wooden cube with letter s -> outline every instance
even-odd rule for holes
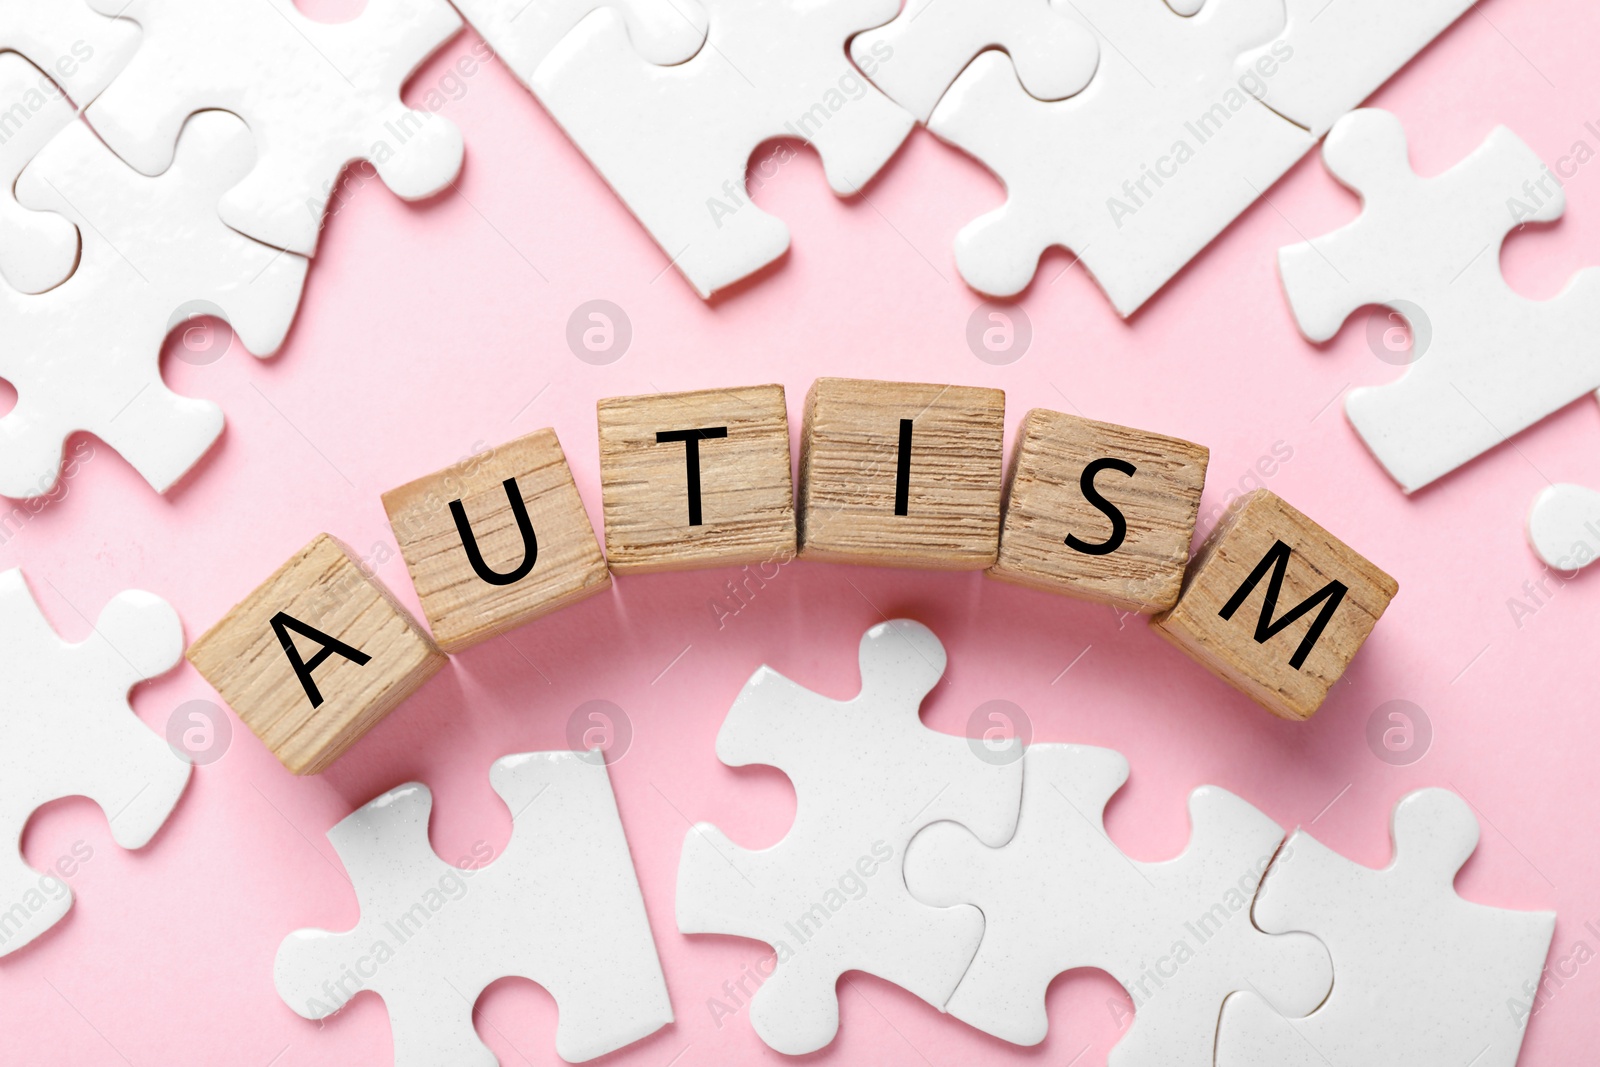
[[[1275,494],[1262,488],[1233,501],[1190,565],[1177,606],[1150,620],[1157,631],[1197,661],[1279,717],[1295,720],[1310,719],[1344,672],[1399,589],[1395,580]]]

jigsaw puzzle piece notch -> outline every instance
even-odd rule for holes
[[[605,7],[615,8],[626,24],[631,45],[641,58],[653,64],[665,66],[677,65],[693,58],[704,44],[708,28],[707,13],[697,0],[536,0],[531,4],[513,0],[457,0],[456,7],[523,84],[531,87],[535,71],[566,35],[596,10]]]

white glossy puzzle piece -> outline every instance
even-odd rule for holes
[[[72,271],[78,253],[78,236],[72,224],[56,213],[30,211],[17,204],[14,197],[16,178],[48,141],[74,120],[75,110],[56,85],[36,67],[15,52],[0,52],[0,185],[0,280],[17,291],[31,294],[45,291],[63,282]]]
[[[11,850],[0,869],[0,957],[23,947],[55,924],[73,905],[71,889],[54,874],[29,869],[20,852],[21,835],[34,810],[55,799],[80,795],[91,798],[106,815],[113,838],[122,848],[137,849],[147,844],[164,823],[186,787],[192,767],[131,711],[127,696],[132,685],[164,674],[179,662],[184,646],[181,624],[175,611],[161,598],[138,590],[120,593],[103,608],[90,635],[81,644],[64,643],[41,613],[19,569],[0,573],[0,731],[0,814]]]
[[[170,169],[152,179],[128,169],[82,122],[73,122],[44,148],[18,181],[18,198],[27,208],[58,211],[82,234],[82,260],[69,281],[41,295],[21,295],[0,287],[0,324],[7,341],[0,349],[0,376],[12,383],[19,394],[15,408],[0,419],[0,495],[28,498],[49,492],[56,483],[65,438],[87,430],[115,449],[159,492],[183,475],[219,434],[224,420],[216,404],[176,396],[161,381],[159,361],[163,340],[174,326],[201,312],[225,317],[249,351],[263,356],[276,350],[294,319],[308,261],[250,240],[224,225],[215,211],[216,198],[249,170],[255,155],[249,130],[226,112],[206,112],[189,122]]]
[[[1547,301],[1530,300],[1510,290],[1500,271],[1500,247],[1505,235],[1522,222],[1555,220],[1565,207],[1560,185],[1530,149],[1508,129],[1500,126],[1467,158],[1438,177],[1419,178],[1409,166],[1406,137],[1398,119],[1385,111],[1357,110],[1342,118],[1327,136],[1323,158],[1336,179],[1362,196],[1363,209],[1356,221],[1312,242],[1281,249],[1278,262],[1286,294],[1302,334],[1317,343],[1332,338],[1348,315],[1368,304],[1386,305],[1410,322],[1416,357],[1395,382],[1350,391],[1345,405],[1348,418],[1384,468],[1408,493],[1427,485],[1600,385],[1600,267],[1581,271],[1560,295]]]
[[[91,0],[97,10],[136,21],[144,34],[138,53],[87,112],[88,118],[118,155],[146,175],[166,170],[181,128],[191,114],[213,107],[234,112],[250,126],[260,153],[255,168],[222,196],[217,207],[227,224],[264,243],[312,256],[333,185],[348,162],[368,160],[389,188],[404,199],[424,199],[447,187],[459,171],[464,149],[459,131],[448,119],[404,106],[398,93],[412,72],[461,29],[461,19],[444,0],[369,0],[358,17],[339,24],[316,23],[299,12],[292,0]]]
[[[673,67],[649,64],[634,51],[624,19],[612,8],[595,11],[560,43],[533,75],[532,90],[703,298],[745,277],[780,257],[790,244],[787,226],[751,203],[745,180],[751,155],[764,141],[781,136],[804,139],[819,151],[830,187],[841,197],[859,191],[896,151],[914,124],[911,116],[870,85],[850,63],[844,45],[856,31],[885,23],[898,10],[898,0],[705,0],[710,29],[706,44],[692,60]]]
[[[1558,484],[1547,487],[1536,497],[1528,521],[1529,540],[1539,558],[1550,567],[1563,572],[1573,572],[1591,564],[1600,556],[1600,492],[1573,484]]]
[[[765,666],[755,673],[733,705],[717,737],[717,755],[728,766],[771,765],[787,773],[799,797],[794,824],[783,840],[765,851],[744,850],[711,824],[697,824],[686,837],[678,878],[677,919],[682,933],[724,933],[763,941],[775,950],[776,967],[750,1000],[752,1026],[768,1045],[791,1056],[817,1051],[834,1039],[838,1024],[837,980],[845,971],[861,970],[902,986],[936,1006],[942,1006],[959,981],[982,935],[983,917],[973,907],[934,908],[912,898],[900,873],[905,848],[917,831],[937,820],[958,820],[985,842],[1001,844],[1015,829],[1022,782],[1022,762],[996,763],[979,757],[968,740],[929,731],[918,718],[921,699],[940,681],[947,658],[937,638],[922,624],[897,619],[869,629],[860,643],[861,693],[845,703],[821,697]]]
[[[649,63],[669,65],[685,62],[697,53],[705,41],[707,29],[706,12],[695,0],[499,0],[456,0],[455,7],[525,85],[531,85],[534,72],[562,38],[590,13],[602,7],[614,7],[627,22],[629,39],[635,51]]]
[[[1086,89],[1070,99],[1047,104],[1028,95],[1003,52],[984,53],[962,74],[934,111],[928,128],[988,166],[1007,187],[1006,204],[964,227],[956,239],[957,266],[969,286],[995,297],[1013,296],[1030,284],[1043,251],[1059,244],[1076,254],[1123,316],[1128,317],[1249,206],[1314,144],[1307,133],[1262,106],[1238,85],[1231,70],[1238,52],[1273,35],[1283,24],[1278,0],[1209,0],[1196,16],[1181,18],[1159,0],[1077,0],[1075,8],[1102,40],[1098,70]]]
[[[436,856],[427,838],[432,793],[420,782],[399,786],[352,813],[328,832],[355,887],[362,915],[355,929],[341,933],[310,929],[292,933],[280,946],[275,965],[275,985],[284,1002],[305,1018],[320,1019],[335,1011],[362,989],[383,997],[393,1031],[396,1067],[493,1067],[497,1059],[476,1034],[472,1021],[473,1006],[485,986],[505,976],[523,976],[541,985],[557,1003],[556,1052],[566,1062],[583,1062],[637,1041],[672,1021],[672,1012],[634,869],[603,760],[596,753],[535,752],[504,757],[491,767],[490,783],[512,812],[514,832],[502,855],[485,866],[457,868]]]
[[[1070,0],[909,0],[899,16],[883,27],[860,34],[851,42],[851,54],[859,68],[867,72],[875,84],[920,121],[926,122],[946,90],[975,56],[992,47],[1007,51],[1027,92],[1039,100],[1059,100],[1077,93],[1090,81],[1098,63],[1099,43],[1092,30],[1073,14]]]
[[[1554,929],[1555,913],[1511,911],[1464,902],[1452,889],[1456,873],[1478,845],[1478,821],[1463,799],[1445,789],[1430,789],[1410,794],[1395,807],[1391,825],[1396,857],[1386,870],[1371,870],[1338,856],[1301,830],[1294,833],[1263,883],[1254,914],[1264,930],[1306,929],[1323,941],[1331,954],[1336,980],[1328,1001],[1305,1019],[1286,1019],[1268,1010],[1257,997],[1245,994],[1230,1000],[1221,1018],[1217,1067],[1369,1067],[1381,1063],[1418,1067],[1514,1067],[1526,1023],[1510,1007],[1528,1000],[1541,972]]]
[[[123,68],[139,46],[140,35],[136,27],[126,22],[119,22],[91,9],[87,0],[0,0],[0,51],[17,51],[57,83],[80,108],[88,105]]]
[[[1256,65],[1266,57],[1271,74],[1251,80],[1252,90],[1270,108],[1321,137],[1337,119],[1360,104],[1474,4],[1475,0],[1348,0],[1283,0],[1288,16],[1284,34],[1271,44],[1245,53],[1237,62],[1237,74],[1263,73]]]
[[[1249,911],[1255,892],[1283,837],[1282,829],[1250,805],[1217,787],[1201,787],[1190,796],[1191,841],[1183,855],[1163,863],[1131,861],[1104,833],[1103,807],[1128,776],[1127,761],[1110,750],[1068,745],[1032,745],[1026,752],[1021,816],[1015,837],[1000,849],[987,848],[967,831],[948,823],[930,826],[911,843],[904,868],[912,894],[935,905],[975,904],[986,922],[977,954],[945,1010],[979,1029],[1017,1044],[1035,1045],[1047,1036],[1046,989],[1058,974],[1079,967],[1101,967],[1121,983],[1135,1002],[1134,1023],[1107,1060],[1113,1067],[1211,1067],[1217,1024],[1224,1000],[1237,990],[1254,989],[1274,998],[1276,1009],[1301,1016],[1323,1002],[1334,979],[1326,950],[1309,934],[1267,935],[1253,925]]]

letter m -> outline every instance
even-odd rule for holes
[[[1349,589],[1340,581],[1331,581],[1321,589],[1277,619],[1273,620],[1292,551],[1285,542],[1277,540],[1218,614],[1223,620],[1230,620],[1270,570],[1271,574],[1254,634],[1256,643],[1264,643],[1294,623],[1321,603],[1321,608],[1289,662],[1294,669],[1299,671]]]

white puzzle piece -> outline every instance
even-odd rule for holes
[[[1111,750],[1069,745],[1033,745],[1025,752],[1022,809],[1015,837],[1000,849],[987,848],[967,831],[948,822],[931,826],[911,842],[904,869],[912,895],[937,906],[974,904],[984,913],[984,936],[970,967],[945,1010],[983,1031],[1018,1044],[1036,1045],[1047,1036],[1046,991],[1055,976],[1080,966],[1104,969],[1122,984],[1136,1005],[1132,1026],[1107,1059],[1114,1067],[1211,1067],[1218,1017],[1227,996],[1243,988],[1261,991],[1283,1012],[1304,1015],[1323,1001],[1334,979],[1325,949],[1307,934],[1267,935],[1253,925],[1249,911],[1261,878],[1283,839],[1282,829],[1241,799],[1216,787],[1201,787],[1190,796],[1191,841],[1180,857],[1161,863],[1134,862],[1108,839],[1102,821],[1104,806],[1127,779],[1127,760]]]
[[[564,39],[534,74],[532,90],[701,296],[707,297],[778,259],[789,247],[788,227],[751,202],[745,179],[752,153],[767,140],[786,137],[808,141],[820,154],[829,186],[840,196],[855,194],[883,167],[913,127],[912,117],[870,85],[850,63],[844,45],[855,32],[886,22],[898,10],[897,0],[705,0],[710,26],[707,43],[692,60],[673,67],[649,64],[634,51],[624,19],[613,9],[597,10]]]
[[[1242,55],[1236,64],[1239,77],[1250,78],[1251,91],[1270,108],[1320,138],[1339,117],[1358,106],[1474,4],[1475,0],[1350,0],[1283,0],[1287,15],[1286,30],[1278,40]]]
[[[1338,856],[1301,830],[1292,835],[1263,884],[1255,909],[1256,921],[1266,930],[1309,930],[1328,946],[1336,978],[1329,1000],[1306,1018],[1284,1019],[1248,993],[1231,999],[1222,1013],[1216,1067],[1372,1067],[1379,1064],[1432,1067],[1514,1067],[1528,1016],[1518,1019],[1514,1004],[1527,1003],[1540,975],[1554,929],[1555,913],[1511,911],[1464,902],[1452,888],[1457,871],[1477,847],[1480,829],[1466,802],[1446,789],[1428,789],[1411,794],[1395,806],[1391,826],[1396,856],[1388,868],[1374,871]]]
[[[75,431],[90,431],[118,452],[159,492],[169,487],[199,459],[223,428],[222,412],[213,403],[176,396],[161,381],[159,360],[164,339],[173,327],[202,312],[227,318],[246,349],[259,355],[272,354],[283,340],[297,308],[308,261],[257,243],[224,226],[214,209],[216,198],[249,170],[255,157],[250,133],[237,119],[223,112],[206,112],[189,122],[170,169],[152,179],[130,170],[81,122],[73,122],[44,148],[18,181],[18,198],[27,208],[56,211],[78,227],[82,238],[81,262],[69,281],[41,295],[22,295],[0,288],[0,375],[17,389],[17,404],[0,421],[0,495],[27,498],[49,493],[57,481],[64,442]]]
[[[1536,497],[1528,521],[1529,540],[1539,558],[1547,565],[1561,572],[1575,572],[1600,558],[1600,492],[1573,484],[1556,484],[1546,488]]]
[[[859,34],[851,43],[851,57],[879,88],[918,119],[926,123],[943,94],[975,56],[992,47],[1007,51],[1026,90],[1038,100],[1059,100],[1079,92],[1091,79],[1098,61],[1099,43],[1092,30],[1073,14],[1070,0],[909,0],[899,15],[885,26]]]
[[[1379,110],[1358,110],[1339,120],[1327,137],[1323,159],[1336,179],[1362,196],[1362,213],[1351,224],[1308,243],[1281,249],[1278,261],[1284,289],[1302,334],[1314,342],[1329,340],[1353,311],[1372,304],[1388,306],[1409,323],[1414,338],[1413,361],[1394,382],[1350,391],[1345,404],[1347,416],[1379,462],[1407,493],[1425,486],[1600,385],[1600,267],[1583,270],[1555,299],[1530,300],[1510,290],[1499,269],[1503,237],[1522,222],[1555,220],[1563,212],[1564,196],[1559,183],[1531,150],[1507,128],[1499,127],[1464,161],[1437,177],[1419,178],[1410,167],[1405,134],[1397,117]]]
[[[427,838],[432,793],[416,782],[391,790],[345,818],[327,833],[354,884],[362,915],[356,928],[341,934],[312,928],[291,933],[280,946],[274,969],[277,992],[292,1009],[308,1019],[325,1018],[362,990],[372,990],[384,999],[393,1033],[396,1067],[492,1067],[498,1061],[473,1029],[473,1007],[484,988],[504,976],[522,976],[540,984],[558,1005],[555,1051],[566,1062],[585,1062],[641,1039],[672,1021],[672,1011],[627,843],[604,762],[581,752],[546,752],[506,756],[491,766],[490,783],[512,812],[513,834],[503,853],[484,866],[453,866],[436,856]]]
[[[118,21],[92,10],[86,0],[0,0],[0,51],[19,52],[65,90],[79,108],[87,106],[124,67],[140,45],[140,33],[132,24]]]
[[[425,60],[459,31],[462,20],[444,0],[369,0],[358,17],[338,24],[317,23],[300,13],[292,0],[91,0],[97,10],[136,21],[144,35],[137,56],[87,111],[90,122],[116,152],[136,169],[151,176],[167,169],[182,126],[191,114],[213,107],[234,112],[250,126],[260,153],[254,169],[221,197],[217,208],[228,225],[269,245],[312,256],[332,189],[346,164],[367,159],[391,191],[408,200],[427,198],[448,187],[459,171],[464,150],[459,130],[448,119],[404,106],[399,95],[402,85]]]
[[[59,214],[30,211],[17,204],[14,198],[16,179],[38,151],[73,120],[76,113],[59,88],[30,62],[13,52],[0,52],[0,207],[0,280],[21,293],[35,294],[62,283],[71,273],[78,253],[78,236],[74,226]]]
[[[653,64],[672,65],[690,60],[703,45],[707,30],[706,12],[696,0],[497,0],[456,0],[455,6],[524,85],[531,86],[535,70],[562,39],[590,13],[602,7],[615,7],[627,22],[630,43],[641,58]]]
[[[834,1038],[838,1025],[837,979],[855,969],[898,984],[940,1008],[955,988],[982,936],[983,919],[975,907],[934,908],[912,898],[900,872],[906,846],[919,829],[941,819],[958,821],[991,845],[1005,842],[1015,829],[1022,779],[1021,761],[995,762],[980,757],[967,739],[939,734],[922,725],[918,707],[945,671],[945,652],[935,635],[919,623],[899,619],[870,628],[860,642],[861,693],[842,703],[813,693],[766,666],[756,672],[734,703],[717,737],[717,755],[727,766],[775,765],[792,780],[798,799],[794,824],[781,842],[760,852],[741,848],[710,823],[697,824],[686,836],[678,877],[677,920],[683,933],[719,933],[756,939],[773,947],[775,964],[748,1004],[758,1036],[780,1053],[799,1055],[822,1049]]]
[[[23,947],[55,924],[72,907],[73,893],[55,872],[29,869],[19,850],[23,830],[36,808],[62,797],[87,796],[106,814],[113,839],[123,848],[138,849],[147,844],[164,823],[187,785],[192,766],[130,710],[127,694],[134,684],[164,674],[179,662],[184,648],[181,624],[175,611],[161,598],[141,591],[122,591],[102,609],[90,635],[77,645],[62,641],[41,613],[19,569],[0,573],[0,793],[0,814],[11,850],[0,871],[0,957]]]
[[[1233,62],[1241,50],[1269,38],[1283,26],[1280,0],[1211,0],[1193,17],[1178,17],[1160,0],[1075,0],[1074,8],[1101,38],[1099,67],[1087,88],[1069,100],[1047,103],[1029,96],[1003,52],[980,55],[944,96],[928,124],[933,133],[977,158],[1000,178],[1008,193],[1004,205],[967,225],[956,238],[957,266],[968,285],[989,296],[1010,297],[1028,286],[1047,247],[1063,246],[1075,254],[1124,317],[1132,314],[1248,207],[1314,144],[1309,134],[1259,104],[1234,80]]]

